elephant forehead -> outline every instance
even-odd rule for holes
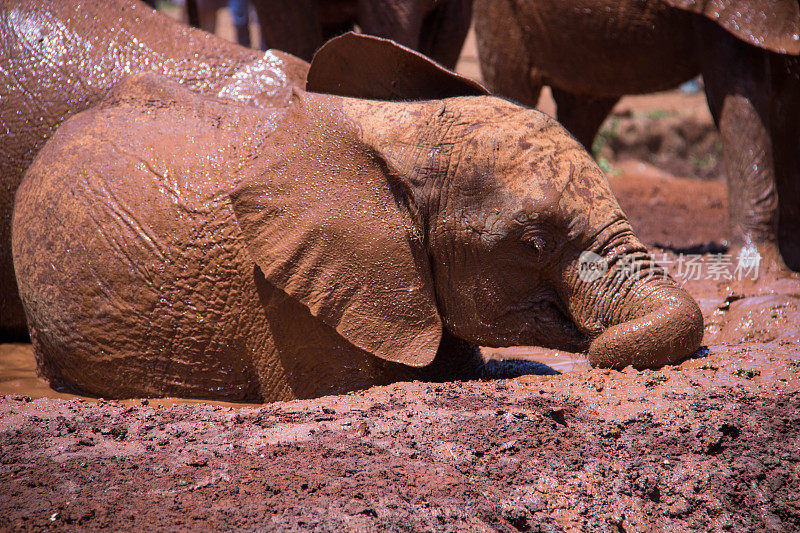
[[[502,193],[498,206],[510,217],[544,221],[565,229],[569,238],[576,239],[590,237],[611,221],[623,216],[605,176],[588,153],[557,124],[551,123],[532,135],[519,128],[514,134],[496,137],[494,141],[504,147],[497,151],[505,154],[486,175]]]
[[[534,121],[520,121],[518,117],[512,117],[505,121],[494,123],[480,129],[478,125],[466,127],[467,138],[460,152],[459,162],[465,170],[461,186],[467,189],[495,186],[509,192],[538,201],[556,200],[575,179],[585,180],[591,178],[594,163],[588,154],[557,122],[539,117],[532,117]],[[475,135],[468,135],[476,129]]]

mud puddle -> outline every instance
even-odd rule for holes
[[[97,402],[98,398],[60,392],[51,388],[48,381],[38,376],[32,345],[25,343],[0,343],[0,395],[10,395],[25,396],[35,399],[40,398],[63,399],[79,399]],[[486,360],[501,364],[489,366],[483,378],[488,379],[503,377],[503,374],[514,373],[517,367],[505,368],[501,363],[508,360],[531,362],[536,364],[525,368],[539,374],[548,375],[585,370],[591,368],[584,355],[536,347],[512,347],[510,348],[482,348]],[[180,404],[209,404],[234,407],[254,406],[254,404],[180,398],[150,398],[147,402],[164,406]],[[142,402],[136,399],[122,401],[131,405]],[[494,368],[496,375],[491,375]]]

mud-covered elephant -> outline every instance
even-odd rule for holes
[[[800,269],[800,107],[800,5],[797,0],[689,0],[637,1],[583,0],[575,2],[549,2],[534,0],[475,0],[475,24],[481,68],[490,90],[535,107],[541,86],[551,86],[560,122],[588,148],[603,120],[622,95],[669,89],[702,73],[709,106],[723,139],[723,158],[729,185],[731,246],[756,247],[767,265]]]
[[[483,88],[390,41],[349,33],[326,44],[316,56],[308,75],[308,92],[296,90],[287,105],[263,110],[200,96],[152,74],[134,76],[100,105],[68,120],[38,154],[17,194],[13,241],[15,268],[40,370],[55,384],[106,397],[161,395],[272,400],[335,393],[409,377],[451,378],[477,375],[475,345],[501,346],[538,344],[587,351],[593,365],[656,367],[682,359],[699,347],[703,320],[696,303],[657,266],[634,235],[605,178],[588,153],[551,118],[486,94]]]
[[[136,1],[114,0],[61,1],[29,0],[0,0],[0,340],[26,337],[25,320],[14,279],[11,258],[11,218],[14,195],[24,172],[41,146],[66,118],[98,102],[125,76],[142,71],[159,72],[202,94],[227,98],[256,105],[268,105],[287,98],[293,86],[303,87],[308,65],[303,61],[279,51],[259,52],[234,45],[200,31],[188,28]]]
[[[351,30],[357,24],[363,33],[389,39],[423,53],[449,68],[455,66],[470,25],[472,0],[296,0],[289,2],[282,0],[253,0],[266,46],[286,51],[309,61],[317,49],[329,39]]]

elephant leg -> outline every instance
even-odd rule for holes
[[[543,82],[538,72],[534,72],[525,40],[525,31],[520,26],[516,5],[508,0],[478,0],[473,5],[474,21],[478,53],[481,71],[485,83],[492,92],[505,96],[529,107],[536,107]],[[495,22],[499,21],[510,21],[503,32],[496,31]]]
[[[574,94],[551,86],[553,97],[556,103],[558,120],[588,151],[592,153],[592,144],[599,129],[605,119],[619,99],[619,97],[603,98],[591,98]]]
[[[257,0],[253,2],[261,29],[263,43],[267,49],[277,49],[294,55],[307,61],[311,61],[315,52],[325,41],[322,34],[320,19],[316,0],[294,0],[290,2],[279,0]]]
[[[713,23],[704,21],[701,25],[702,73],[705,81],[708,104],[719,130],[723,144],[723,161],[728,180],[729,202],[729,220],[731,228],[731,244],[734,249],[746,248],[759,251],[761,262],[767,270],[783,269],[776,244],[777,214],[778,202],[769,115],[769,96],[770,92],[769,65],[767,52],[740,41]]]
[[[357,20],[359,25],[364,33],[392,40],[404,46],[414,49],[419,49],[419,40],[421,24],[424,11],[428,3],[424,1],[405,2],[394,0],[363,0],[357,3]]]
[[[247,47],[251,46],[249,22],[249,0],[231,0],[228,4],[230,11],[236,34],[237,44]]]
[[[186,0],[185,8],[187,21],[190,26],[195,28],[199,28],[200,24],[198,8],[198,4],[197,0]]]
[[[776,181],[778,201],[778,221],[777,235],[780,252],[786,265],[793,270],[800,270],[800,161],[797,156],[800,152],[800,57],[780,54],[771,54],[771,73],[773,88],[770,113],[772,138],[775,162]]]
[[[388,0],[365,0],[358,3],[357,20],[364,33],[390,39],[425,54],[450,69],[454,68],[459,56],[468,31],[471,17],[471,0],[445,0],[441,1],[423,0],[408,1]]]
[[[419,39],[419,51],[450,69],[454,70],[470,26],[472,7],[472,0],[447,0],[439,3],[433,10],[426,14],[422,22]]]

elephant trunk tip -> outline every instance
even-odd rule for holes
[[[637,369],[655,369],[684,360],[699,348],[702,340],[704,327],[702,314],[695,300],[681,289],[676,288],[667,294],[652,295],[642,302],[638,312],[630,319],[611,326],[592,341],[588,352],[589,362],[596,367],[620,369],[630,365]]]

